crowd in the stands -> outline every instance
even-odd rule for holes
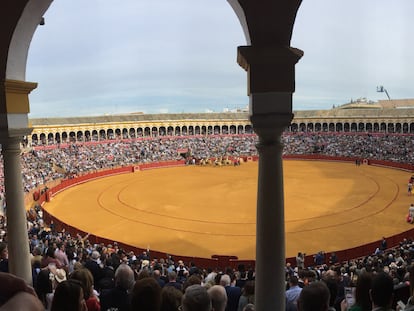
[[[122,141],[107,142],[100,144],[73,144],[63,148],[36,150],[22,154],[22,170],[25,187],[27,191],[55,179],[84,173],[112,167],[133,165],[139,163],[144,163],[177,160],[183,160],[187,155],[199,159],[206,159],[214,157],[229,156],[253,155],[257,154],[255,147],[256,135],[241,136],[186,137],[166,138],[162,139],[158,138],[150,140]]]
[[[197,159],[205,159],[216,157],[232,156],[236,157],[258,155],[255,146],[257,142],[257,135],[231,136],[226,136],[182,137],[160,138],[130,141],[116,141],[99,144],[87,144],[77,143],[64,148],[44,149],[33,150],[22,154],[22,174],[26,191],[55,179],[68,177],[68,173],[74,175],[110,167],[133,165],[137,163],[143,163],[183,159],[183,156],[190,156]],[[284,154],[318,154],[342,157],[355,157],[369,159],[384,160],[405,163],[412,163],[414,159],[414,140],[411,136],[394,134],[370,135],[315,133],[285,133],[283,136]]]
[[[347,134],[343,133],[339,134],[321,133],[298,133],[290,135],[284,135],[284,154],[301,154],[318,153],[331,156],[348,157],[356,157],[368,159],[382,160],[406,163],[412,163],[414,159],[414,140],[413,136],[394,134],[368,135]]]
[[[88,236],[72,236],[63,230],[58,232],[52,227],[43,226],[38,212],[38,224],[30,228],[28,242],[30,246],[34,288],[44,310],[172,310],[229,310],[233,311],[254,310],[255,284],[255,272],[253,267],[242,264],[235,268],[218,269],[214,267],[198,267],[192,262],[184,262],[179,258],[168,256],[161,258],[154,257],[149,250],[138,253],[123,250],[115,241],[111,244],[93,244],[88,240]],[[388,249],[385,237],[372,253],[364,257],[341,262],[332,252],[329,257],[323,252],[316,253],[312,265],[305,266],[302,253],[298,253],[295,264],[287,263],[285,267],[286,283],[286,309],[291,311],[320,310],[376,310],[373,306],[395,306],[400,299],[406,306],[407,311],[411,305],[409,284],[414,276],[411,272],[414,256],[414,242],[409,239],[402,240],[399,246]],[[74,286],[71,282],[76,283],[82,290],[81,302],[78,309],[71,305],[71,309],[64,309],[64,305],[70,305],[72,299],[65,286]],[[385,292],[380,295],[386,298],[378,300],[368,293],[376,290],[377,277],[384,277],[390,286],[383,288],[392,294]],[[0,243],[0,271],[8,272],[7,235],[5,241]],[[0,281],[5,276],[0,273]],[[351,295],[349,289],[355,291]]]

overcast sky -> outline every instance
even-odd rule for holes
[[[248,103],[246,73],[236,62],[237,46],[246,44],[242,29],[235,14],[226,0],[193,1],[189,0],[162,0],[154,1],[132,0],[113,1],[101,0],[55,0],[45,15],[45,25],[37,28],[29,52],[26,80],[40,84],[30,95],[31,117],[80,116],[140,112],[149,113],[204,112],[245,107]],[[376,86],[383,85],[393,99],[414,98],[414,43],[414,23],[412,19],[414,0],[304,0],[298,12],[291,45],[304,51],[305,55],[296,66],[296,91],[294,95],[294,110],[327,109],[364,96],[371,100],[386,99],[386,94],[376,92]]]

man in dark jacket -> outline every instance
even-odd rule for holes
[[[129,293],[132,288],[134,284],[134,273],[132,269],[126,264],[120,264],[115,272],[115,287],[111,289],[102,291],[100,298],[101,310],[104,311],[110,310],[127,311],[129,310],[129,306],[130,300]]]
[[[238,309],[238,305],[241,294],[241,290],[240,288],[235,286],[231,286],[231,279],[229,275],[225,274],[221,276],[220,281],[220,285],[221,285],[225,288],[227,296],[227,305],[225,310],[228,311],[237,311]]]

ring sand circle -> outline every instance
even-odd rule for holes
[[[142,171],[102,178],[72,187],[54,196],[51,202],[45,205],[45,209],[60,220],[86,232],[141,248],[149,247],[160,252],[190,256],[210,258],[212,254],[233,255],[241,259],[255,259],[256,204],[258,172],[257,162],[249,162],[236,167],[230,166],[188,166]],[[293,257],[300,251],[310,254],[323,250],[327,252],[350,248],[405,231],[412,228],[403,220],[411,202],[405,191],[407,173],[400,170],[364,165],[358,167],[351,163],[336,162],[284,160],[286,256]]]

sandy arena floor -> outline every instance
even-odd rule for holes
[[[210,258],[212,254],[235,255],[242,259],[255,259],[255,232],[257,177],[257,163],[245,163],[238,167],[207,167],[193,166],[152,170],[104,178],[79,185],[60,193],[44,206],[46,210],[63,221],[93,234],[143,248],[147,247],[167,253]],[[357,167],[350,163],[345,163],[284,160],[285,191],[286,257],[293,257],[300,251],[310,254],[323,250],[327,252],[344,249],[371,242],[412,228],[405,220],[409,204],[414,202],[414,197],[407,196],[406,185],[410,174],[402,171],[370,166]]]

